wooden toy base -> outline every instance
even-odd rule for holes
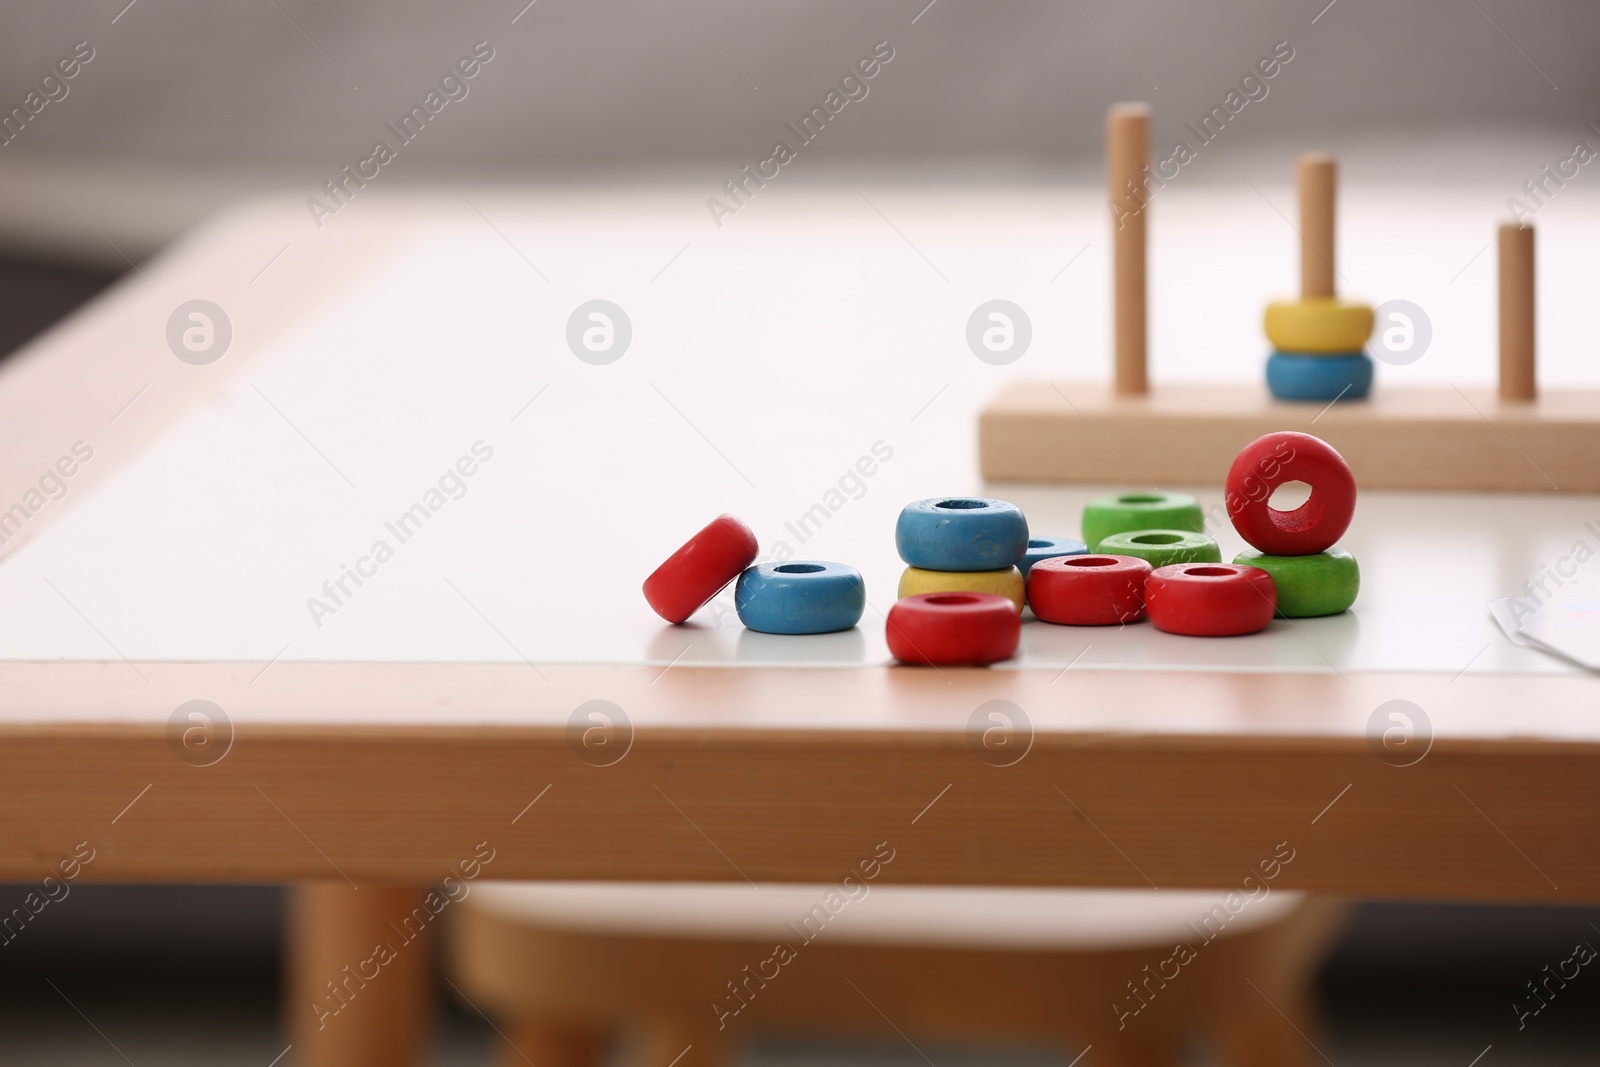
[[[1361,488],[1600,492],[1600,390],[1549,391],[1534,401],[1501,401],[1491,389],[1385,388],[1369,399],[1327,405],[1275,401],[1262,386],[1179,385],[1155,388],[1141,396],[1115,396],[1107,385],[1021,382],[1005,390],[981,414],[979,436],[982,475],[989,480],[1112,483],[1126,486],[1220,484],[1237,452],[1252,439],[1276,430],[1300,430],[1325,439],[1346,457]]]

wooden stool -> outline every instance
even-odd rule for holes
[[[1054,1043],[1071,1063],[1091,1045],[1082,1065],[1175,1065],[1189,1043],[1210,1042],[1231,1067],[1282,1067],[1322,1060],[1311,983],[1344,913],[1337,902],[1278,889],[1229,913],[1224,892],[971,889],[877,886],[851,901],[829,886],[559,884],[480,884],[463,903],[448,952],[455,978],[473,1003],[496,1016],[505,1039],[499,1063],[543,1067],[593,1067],[612,1034],[630,1031],[641,1044],[640,1067],[715,1067],[757,1033],[812,1033],[909,1039],[1002,1040]]]

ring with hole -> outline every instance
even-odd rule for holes
[[[1021,573],[1017,567],[983,571],[941,571],[907,566],[900,579],[897,594],[899,598],[927,594],[954,592],[992,594],[1006,597],[1014,604],[1018,613],[1023,609],[1025,583]]]
[[[1023,558],[1017,565],[1025,580],[1033,565],[1045,559],[1065,556],[1088,554],[1088,546],[1083,542],[1065,538],[1043,537],[1029,537]]]
[[[1123,532],[1157,529],[1170,529],[1200,532],[1204,530],[1204,518],[1196,497],[1188,494],[1151,491],[1138,491],[1121,494],[1110,494],[1093,499],[1084,509],[1081,523],[1083,540],[1091,551],[1100,552],[1099,544],[1107,537]]]
[[[1124,624],[1142,619],[1145,613],[1145,585],[1152,568],[1145,560],[1130,556],[1092,555],[1058,557],[1042,561],[1031,570],[1027,585],[1028,602],[1037,618],[1045,622],[1064,625],[1097,626]]]
[[[1207,534],[1178,529],[1146,529],[1115,534],[1101,541],[1101,554],[1130,556],[1142,559],[1155,568],[1181,563],[1221,562],[1220,550],[1215,540]]]
[[[1276,586],[1270,573],[1256,567],[1217,563],[1200,565],[1179,564],[1157,568],[1146,582],[1146,610],[1152,624],[1162,631],[1189,636],[1236,636],[1258,632],[1270,623],[1277,606]]]
[[[1029,535],[1026,520],[1017,505],[991,498],[937,497],[911,503],[902,510],[896,525],[896,547],[903,561],[916,568],[945,571],[978,571],[1004,569],[1019,563],[1025,554]]]
[[[1281,431],[1260,437],[1242,449],[1230,467],[1225,484],[1225,501],[1232,524],[1247,543],[1265,554],[1287,556],[1316,554],[1330,548],[1347,530],[1355,509],[1357,491],[1354,476],[1340,454],[1326,442],[1312,435],[1291,431]],[[1271,508],[1271,497],[1278,486],[1295,480],[1311,486],[1310,498],[1290,512]]]
[[[780,563],[765,563],[747,568],[739,577],[735,590],[735,607],[741,621],[748,629],[766,633],[795,635],[826,633],[849,629],[859,622],[865,607],[864,581],[857,569],[843,564],[817,561],[797,561]]]

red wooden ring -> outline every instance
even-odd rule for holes
[[[1262,436],[1248,445],[1235,458],[1226,478],[1226,506],[1235,529],[1252,546],[1269,555],[1310,555],[1329,549],[1347,530],[1355,509],[1356,485],[1352,472],[1340,454],[1323,440],[1304,433],[1283,431]],[[1288,481],[1301,481],[1311,486],[1311,495],[1298,509],[1286,512],[1270,508],[1269,501],[1275,488]]]
[[[1088,626],[1109,625],[1139,621],[1145,616],[1146,581],[1152,570],[1150,562],[1130,556],[1097,554],[1047,558],[1031,565],[1027,584],[1027,600],[1036,617],[1047,623]]]
[[[1146,583],[1146,608],[1151,622],[1161,631],[1192,636],[1236,636],[1263,630],[1274,617],[1277,599],[1275,583],[1270,574],[1259,568],[1232,564],[1186,563],[1157,568]]]
[[[658,567],[643,583],[643,592],[650,605],[661,617],[674,624],[684,622],[754,561],[759,551],[758,539],[748,526],[732,515],[724,514],[709,523]]]
[[[895,658],[905,663],[935,665],[985,664],[1009,658],[1016,652],[1020,638],[1020,616],[1011,598],[992,594],[950,592],[913,595],[897,601],[887,614],[886,635],[889,648]]]

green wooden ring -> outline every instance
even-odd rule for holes
[[[1215,540],[1207,534],[1179,529],[1145,529],[1114,534],[1102,540],[1096,549],[1097,554],[1127,556],[1143,559],[1154,568],[1183,563],[1221,562],[1220,550]]]
[[[1187,494],[1150,491],[1113,494],[1096,498],[1085,507],[1082,519],[1082,540],[1089,546],[1098,545],[1104,538],[1124,532],[1159,529],[1204,532],[1204,517],[1196,497]]]
[[[1272,576],[1277,588],[1277,613],[1279,617],[1298,618],[1338,614],[1348,609],[1357,597],[1360,582],[1358,562],[1348,551],[1331,548],[1321,553],[1298,556],[1269,555],[1252,549],[1242,552],[1233,559],[1235,564],[1253,566],[1266,571]]]

